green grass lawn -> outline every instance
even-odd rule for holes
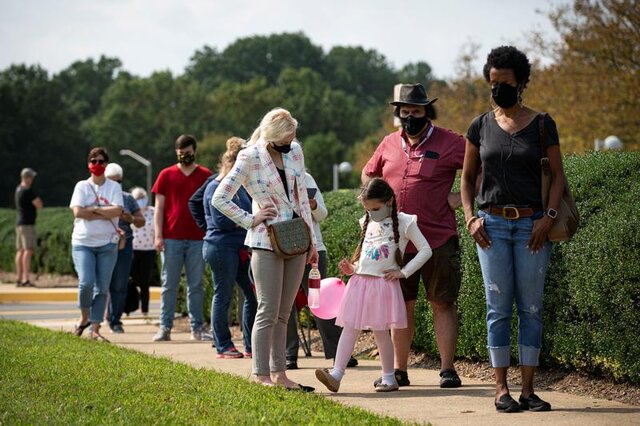
[[[269,389],[236,376],[203,369],[197,369],[165,359],[156,358],[117,346],[78,338],[70,334],[55,332],[18,322],[0,320],[0,424],[191,424],[325,424],[330,425],[381,424],[401,424],[397,419],[381,417],[356,408],[348,408],[318,395],[311,395],[279,388]]]

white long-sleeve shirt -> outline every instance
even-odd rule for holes
[[[417,223],[417,216],[398,212],[399,244],[395,243],[394,238],[392,217],[388,217],[381,222],[369,221],[365,235],[359,260],[356,266],[355,273],[382,277],[385,270],[398,268],[395,258],[395,253],[398,246],[403,254],[409,241],[413,243],[417,250],[416,256],[400,270],[406,279],[423,266],[432,255],[431,247],[419,229]],[[364,222],[364,216],[360,221],[361,227]]]
[[[316,210],[311,210],[314,232],[316,239],[316,247],[317,251],[326,251],[326,248],[323,242],[323,238],[321,232],[319,222],[323,221],[328,216],[328,211],[325,205],[323,197],[313,177],[309,173],[305,173],[305,180],[307,189],[313,188],[317,189],[314,198],[317,204]]]

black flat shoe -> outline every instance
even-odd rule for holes
[[[440,388],[457,388],[462,385],[461,380],[457,373],[454,369],[447,369],[440,372],[439,374],[441,378],[440,381]]]
[[[297,362],[292,360],[286,362],[286,369],[289,370],[295,370],[299,369]]]
[[[533,393],[526,398],[521,395],[519,398],[519,405],[521,410],[538,411],[542,412],[543,411],[551,411],[551,404],[541,399]]]
[[[408,379],[408,375],[407,371],[403,370],[395,369],[394,373],[397,384],[401,387],[410,385],[410,380]],[[381,377],[377,379],[373,382],[374,388],[381,384],[382,382],[382,377]]]
[[[358,366],[358,361],[356,358],[352,357],[351,357],[348,362],[346,366],[348,368],[353,368],[357,366]]]
[[[297,387],[284,387],[288,390],[295,391],[301,391],[307,393],[311,393],[315,391],[315,388],[310,386],[306,386],[301,384],[298,384]]]
[[[499,400],[494,402],[497,411],[507,413],[519,412],[521,409],[519,403],[512,398],[510,394],[503,394],[499,399]]]

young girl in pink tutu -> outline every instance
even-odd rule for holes
[[[344,328],[339,341],[333,369],[317,369],[314,374],[331,392],[337,392],[347,364],[351,356],[360,330],[367,329],[373,330],[382,366],[382,381],[376,384],[375,388],[377,392],[395,391],[399,388],[394,375],[394,357],[390,329],[407,327],[406,309],[401,290],[399,279],[408,277],[416,271],[431,257],[432,251],[427,241],[418,228],[416,216],[398,212],[393,191],[386,181],[380,178],[374,178],[364,185],[359,198],[366,211],[365,216],[359,220],[362,228],[360,242],[350,262],[343,258],[338,265],[341,272],[350,277],[335,323]],[[402,254],[410,240],[417,249],[417,255],[406,265],[402,265]]]

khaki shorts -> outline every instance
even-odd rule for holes
[[[442,246],[434,250],[431,258],[427,261],[423,267],[406,279],[400,279],[403,296],[405,301],[413,301],[417,299],[419,287],[420,279],[422,277],[427,296],[427,300],[436,302],[453,303],[457,300],[461,283],[460,258],[459,242],[457,237],[452,237]],[[405,264],[415,257],[415,254],[404,254],[404,260]]]
[[[24,250],[33,251],[36,249],[37,241],[35,227],[34,225],[17,225],[16,228],[16,250]]]

